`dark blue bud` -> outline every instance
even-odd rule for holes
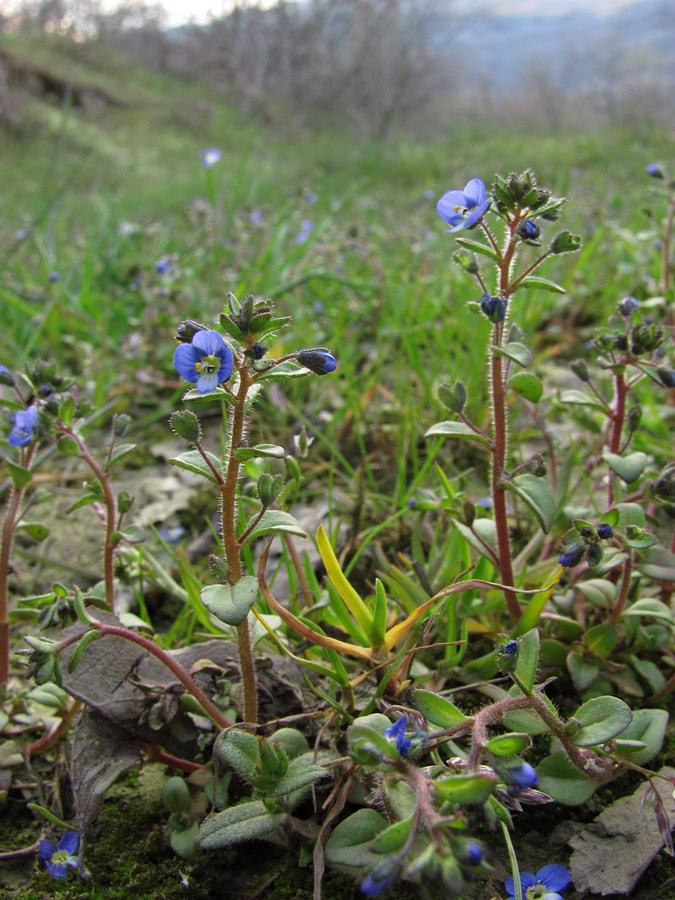
[[[622,299],[617,305],[618,311],[623,317],[628,318],[639,308],[639,302],[634,296],[629,296]]]
[[[496,324],[504,320],[506,312],[506,300],[486,294],[481,297],[480,303],[480,307],[483,314],[492,322]]]
[[[658,179],[663,179],[664,175],[663,171],[659,164],[655,163],[652,163],[646,166],[646,171],[649,176]]]
[[[675,387],[675,370],[665,367],[657,367],[657,375],[661,383],[665,387],[670,388]]]
[[[470,865],[477,866],[482,862],[483,854],[481,847],[475,842],[471,841],[466,849],[466,860]]]
[[[502,653],[509,655],[515,655],[518,649],[518,641],[513,639],[507,642],[502,648]]]
[[[593,567],[597,565],[601,562],[604,553],[602,545],[596,542],[588,545],[586,553],[586,559],[589,566]]]
[[[613,530],[612,526],[607,523],[601,523],[597,528],[597,534],[600,539],[610,539],[613,535]]]
[[[586,551],[586,545],[584,541],[575,541],[564,548],[559,558],[559,562],[561,566],[570,568],[576,566],[582,559]]]
[[[511,781],[521,789],[532,787],[538,781],[538,777],[536,771],[529,763],[523,761],[518,765],[512,767],[509,771],[509,777]]]
[[[53,271],[49,273],[48,277],[48,281],[51,283],[55,283],[59,280],[59,276],[58,272],[54,271]]]
[[[530,219],[525,219],[518,224],[516,231],[518,236],[523,240],[529,241],[536,240],[540,234],[540,228],[534,220]]]
[[[179,342],[184,343],[191,344],[194,337],[198,332],[209,330],[208,327],[194,320],[188,319],[180,323],[177,327],[176,338]]]
[[[320,375],[330,374],[337,369],[337,362],[334,356],[325,348],[311,348],[298,351],[296,357],[299,363],[313,372]]]

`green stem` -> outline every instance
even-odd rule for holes
[[[232,584],[236,584],[242,577],[242,569],[240,552],[241,544],[236,535],[237,500],[237,487],[240,468],[240,463],[235,454],[243,441],[245,429],[245,411],[247,394],[252,382],[252,377],[246,365],[242,364],[239,370],[240,379],[230,423],[229,448],[225,479],[221,486],[222,508],[222,536]],[[243,693],[243,712],[244,722],[257,723],[257,681],[251,636],[247,618],[237,628],[237,633]]]

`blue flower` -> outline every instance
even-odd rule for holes
[[[455,232],[465,228],[469,230],[478,224],[490,206],[491,202],[487,197],[484,183],[480,179],[474,178],[468,182],[463,191],[454,190],[447,193],[437,202],[437,213],[451,227],[445,233]]]
[[[570,881],[570,874],[564,866],[556,864],[551,864],[543,867],[536,874],[528,873],[521,873],[520,877],[524,900],[562,900],[560,892],[566,888]],[[509,875],[505,880],[506,889],[509,893],[507,900],[515,900],[514,877]]]
[[[32,405],[23,410],[17,411],[14,416],[14,426],[10,432],[8,439],[10,445],[16,447],[20,447],[28,445],[33,439],[33,433],[39,422],[39,417],[37,409]]]
[[[664,175],[663,171],[660,165],[656,163],[652,163],[646,166],[646,170],[647,174],[652,177],[658,179],[663,179]]]
[[[304,243],[308,238],[314,227],[313,221],[309,219],[303,219],[301,222],[300,229],[295,238],[295,243],[298,244]]]
[[[405,737],[408,716],[405,715],[401,717],[384,731],[384,735],[388,738],[393,740],[397,749],[401,756],[407,756],[411,747],[412,742],[411,739]]]
[[[337,369],[337,362],[335,358],[329,351],[324,348],[311,348],[296,352],[296,358],[301,365],[309,369],[316,374],[323,375],[331,373]]]
[[[58,282],[59,278],[59,273],[55,271],[51,271],[48,276],[48,280],[50,283],[54,283]]]
[[[232,372],[234,361],[233,352],[217,332],[209,330],[195,332],[191,343],[181,343],[176,349],[174,356],[174,365],[180,375],[188,381],[195,383],[199,393],[206,393],[215,389],[217,385],[229,379]]]
[[[200,150],[200,156],[202,164],[205,169],[211,169],[221,158],[221,151],[215,147]]]
[[[373,868],[369,874],[361,881],[361,891],[368,896],[374,896],[388,889],[400,873],[401,867],[401,859],[397,856],[390,856],[385,858]]]
[[[76,857],[79,841],[79,834],[75,832],[68,832],[61,837],[56,846],[49,839],[44,839],[39,842],[39,855],[44,860],[48,873],[55,878],[65,878],[67,874],[67,867],[77,867],[78,862]]]
[[[160,275],[165,275],[170,271],[171,267],[171,261],[165,258],[161,258],[156,262],[155,267],[156,272]]]

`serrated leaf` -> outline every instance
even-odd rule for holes
[[[524,473],[504,482],[504,487],[518,496],[525,502],[535,515],[542,530],[548,533],[553,523],[556,509],[554,499],[547,484],[544,480],[529,473]]]
[[[451,728],[465,721],[468,717],[448,699],[429,691],[417,690],[414,695],[417,708],[427,721],[442,729]]]
[[[206,818],[199,828],[198,844],[203,850],[217,849],[246,841],[263,837],[281,827],[288,817],[286,812],[270,812],[262,801],[257,800],[240,803]]]
[[[565,294],[567,290],[557,283],[547,279],[537,276],[528,276],[519,283],[518,287],[523,287],[529,289],[539,289],[550,292],[560,294]]]
[[[643,473],[649,461],[649,457],[643,452],[637,451],[623,456],[606,451],[603,454],[603,458],[609,466],[626,484],[630,484],[637,480]]]
[[[525,399],[533,403],[538,403],[543,394],[543,385],[540,379],[535,375],[529,372],[515,372],[509,379],[508,386]]]
[[[633,715],[628,705],[617,697],[609,696],[593,697],[577,709],[572,718],[567,724],[566,731],[575,745],[585,747],[604,743],[624,731],[631,722]]]
[[[254,540],[269,534],[282,533],[286,533],[302,537],[307,537],[307,533],[295,517],[288,513],[280,510],[267,510],[263,515],[255,526],[247,536],[244,543],[249,543]],[[256,517],[253,517],[248,524],[247,529],[254,520]]]
[[[483,435],[475,432],[463,422],[448,420],[437,423],[427,430],[425,437],[441,436],[454,438],[461,440],[468,440],[475,441],[485,446],[489,446],[489,440]]]
[[[455,237],[455,243],[460,245],[472,251],[489,258],[496,262],[498,260],[498,256],[495,250],[489,245],[463,237]]]
[[[169,464],[201,476],[206,478],[216,485],[218,482],[213,472],[204,459],[198,450],[189,450],[177,457],[168,460]],[[213,454],[206,451],[206,455],[213,465],[217,472],[221,472],[221,461]]]
[[[523,367],[527,367],[531,362],[532,357],[531,352],[525,345],[519,342],[509,342],[501,347],[491,346],[493,354],[500,356],[505,357]]]

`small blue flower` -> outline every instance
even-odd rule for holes
[[[314,227],[313,221],[309,219],[303,219],[301,222],[300,229],[295,238],[295,243],[300,244],[306,242]]]
[[[234,361],[233,352],[217,332],[209,330],[195,332],[191,343],[181,343],[176,349],[174,356],[174,365],[180,375],[188,381],[195,383],[199,393],[206,393],[213,390],[221,383],[228,380],[232,373]]]
[[[33,433],[39,422],[39,417],[37,409],[32,405],[23,410],[17,411],[14,416],[14,425],[8,437],[8,441],[11,446],[20,447],[28,445],[33,439]]]
[[[639,308],[639,302],[634,296],[629,296],[622,299],[617,305],[618,311],[623,317],[628,318]]]
[[[506,313],[507,301],[502,298],[492,296],[486,293],[481,297],[480,306],[482,313],[492,322],[496,324],[504,320]]]
[[[296,352],[296,360],[303,366],[309,369],[316,374],[323,375],[331,373],[335,371],[337,367],[337,363],[336,359],[329,351],[324,348],[311,348]]]
[[[519,223],[516,230],[519,237],[523,240],[532,241],[539,237],[540,233],[540,228],[534,220],[530,219],[525,219]]]
[[[384,731],[384,735],[388,738],[393,740],[397,749],[401,756],[407,756],[410,750],[412,743],[411,739],[405,737],[405,733],[407,724],[408,717],[405,715],[401,717]]]
[[[59,278],[59,276],[58,272],[54,271],[53,271],[49,273],[48,278],[49,283],[54,283],[58,282]]]
[[[171,267],[171,261],[165,258],[161,258],[156,262],[155,267],[156,272],[160,275],[165,275],[170,271]]]
[[[508,779],[520,789],[525,789],[533,786],[538,782],[538,777],[534,768],[528,762],[522,761],[517,765],[511,767],[508,772]]]
[[[317,202],[318,198],[316,193],[312,191],[308,191],[305,195],[305,200],[308,205],[313,205]]]
[[[563,865],[551,864],[543,867],[536,874],[528,873],[521,873],[520,877],[524,900],[563,900],[559,892],[564,890],[570,884],[570,873]],[[514,877],[509,875],[505,880],[505,886],[509,894],[508,900],[515,900]]]
[[[478,225],[490,206],[491,202],[487,197],[484,183],[480,179],[474,178],[468,182],[462,191],[454,190],[447,193],[437,202],[437,214],[451,227],[446,233],[456,232],[462,229],[470,229]]]
[[[257,209],[252,210],[249,217],[249,220],[252,225],[258,226],[263,224],[264,220],[264,216],[262,211],[258,207]]]
[[[200,156],[202,164],[205,169],[211,169],[221,158],[221,151],[215,147],[200,150]]]
[[[586,545],[584,541],[576,541],[569,544],[564,548],[559,557],[559,564],[566,568],[571,568],[577,565],[582,559],[586,551]]]
[[[658,179],[663,179],[664,177],[663,171],[660,165],[656,163],[652,163],[646,166],[646,171],[649,176]]]
[[[44,860],[48,873],[55,878],[65,878],[67,874],[67,867],[77,867],[78,862],[76,855],[79,843],[79,834],[75,832],[68,832],[63,835],[55,846],[51,840],[44,839],[39,842],[39,855]]]
[[[401,868],[401,859],[397,856],[390,856],[385,858],[373,868],[369,874],[361,881],[361,889],[362,893],[368,896],[374,896],[388,889],[399,875]]]

